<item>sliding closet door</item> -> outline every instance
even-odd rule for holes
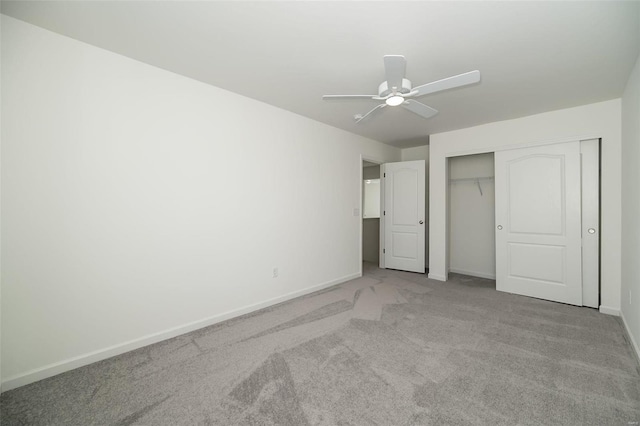
[[[581,251],[581,197],[580,142],[567,143],[495,152],[496,216],[496,286],[497,290],[582,306]]]

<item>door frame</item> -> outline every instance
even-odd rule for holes
[[[449,207],[449,196],[450,196],[448,184],[449,170],[449,159],[453,157],[486,153],[494,153],[500,151],[522,148],[534,147],[579,141],[580,142],[596,139],[600,142],[599,165],[602,161],[602,154],[601,150],[602,142],[602,136],[593,136],[581,136],[573,138],[564,138],[555,140],[523,142],[510,145],[503,145],[464,150],[456,152],[449,152],[444,155],[444,169],[445,179],[442,187],[432,187],[438,182],[443,183],[438,179],[432,179],[429,176],[429,192],[430,196],[429,209],[433,208],[433,204],[431,198],[434,188],[444,195],[446,202],[444,206],[444,215],[443,220],[446,231],[444,234],[444,246],[442,251],[438,250],[434,250],[434,246],[439,242],[434,240],[436,233],[429,231],[429,252],[431,257],[435,253],[441,253],[444,258],[444,268],[443,275],[429,272],[428,278],[440,281],[448,281],[450,263],[449,254],[450,240],[449,229],[450,223],[449,216],[450,212]],[[599,275],[599,293],[602,286],[601,279],[601,269]],[[437,226],[430,219],[429,226]],[[598,255],[600,263],[602,257],[599,249]],[[600,222],[598,231],[599,235],[602,229]],[[430,167],[430,171],[438,172],[434,168]],[[600,188],[599,203],[601,202],[601,188]],[[436,263],[430,260],[428,264]],[[600,244],[603,238],[600,235]],[[428,215],[431,216],[431,210]]]

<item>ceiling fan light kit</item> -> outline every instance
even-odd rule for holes
[[[358,123],[387,106],[400,106],[424,118],[434,117],[438,111],[411,98],[413,98],[480,82],[480,72],[476,70],[432,82],[413,88],[411,81],[405,78],[406,61],[403,55],[386,55],[384,58],[385,72],[387,79],[378,86],[378,95],[324,95],[322,100],[368,99],[384,101],[365,114],[354,114],[354,120]]]
[[[385,101],[388,106],[396,106],[401,105],[405,101],[404,97],[403,97],[399,95],[395,95],[388,97]]]

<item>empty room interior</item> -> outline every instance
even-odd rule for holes
[[[640,419],[640,1],[520,2],[79,1],[1,1],[0,98],[0,425],[631,425]]]

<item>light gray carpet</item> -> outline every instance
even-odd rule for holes
[[[387,270],[365,265],[365,277],[243,317],[213,326],[4,393],[0,399],[2,425],[408,425],[484,424],[495,425],[623,425],[640,420],[640,374],[619,319],[591,310],[497,292],[493,281],[454,275],[447,284],[429,280],[423,275]]]

